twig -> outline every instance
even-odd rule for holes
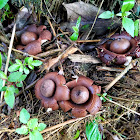
[[[20,53],[24,55],[26,55],[34,58],[35,59],[40,59],[42,58],[32,55],[29,54],[16,49],[12,48],[13,51]]]
[[[49,17],[47,16],[46,16],[48,23],[49,23],[51,28],[53,32],[53,34],[56,38],[56,33],[53,27]]]
[[[75,42],[79,43],[83,43],[90,42],[88,43],[93,42],[100,42],[102,40],[100,39],[96,39],[94,40],[78,40]]]
[[[106,92],[118,81],[131,69],[135,66],[136,62],[137,61],[133,61],[124,69],[125,70],[121,72],[110,84],[106,86],[105,91]]]
[[[54,49],[52,50],[51,50],[38,54],[37,57],[44,57],[54,54],[54,53],[62,51],[62,49]]]
[[[86,116],[81,118],[72,119],[64,122],[51,127],[44,129],[46,130],[41,131],[41,133],[45,133],[49,131],[51,131],[58,128],[63,127],[68,124],[72,123],[76,121],[79,121],[88,117],[89,117],[93,116],[90,114]],[[29,136],[27,136],[22,138],[19,140],[24,140],[29,138]],[[103,112],[101,112],[96,113],[99,114]]]
[[[101,0],[103,1],[101,3],[98,11],[95,18],[91,28],[88,34],[89,35],[87,35],[85,40],[87,40],[87,39],[89,36],[94,26],[98,16],[100,10],[104,1],[105,0]]]
[[[8,54],[5,68],[5,73],[4,71],[5,75],[7,75],[8,69],[10,58],[11,53],[14,39],[16,28],[16,24],[15,22],[13,29],[11,39],[10,41]],[[2,104],[3,97],[5,92],[3,90],[1,93],[1,102]],[[5,86],[5,80],[3,80],[3,86]]]

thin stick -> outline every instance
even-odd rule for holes
[[[16,49],[12,48],[13,51],[20,53],[24,55],[26,55],[34,58],[35,59],[40,59],[42,58],[32,55],[29,54]]]
[[[12,49],[14,39],[16,28],[16,24],[15,22],[13,29],[11,39],[10,41],[8,54],[6,64],[4,73],[5,73],[6,76],[7,74],[8,69],[10,58],[10,57]],[[1,104],[3,99],[4,93],[4,91],[2,91],[1,94]],[[3,86],[5,86],[5,80],[3,80]]]
[[[75,42],[80,43],[81,43],[90,42],[88,43],[93,42],[100,42],[102,40],[100,39],[96,39],[94,40],[78,40]]]
[[[49,17],[47,16],[46,16],[48,23],[49,23],[51,28],[53,32],[53,34],[56,38],[56,33],[53,27]]]
[[[134,64],[132,61],[124,70],[124,71],[121,72],[110,84],[106,86],[105,91],[106,92],[118,81],[131,69],[133,68]]]
[[[89,36],[94,26],[98,16],[100,10],[104,1],[105,0],[101,0],[103,1],[101,3],[98,11],[95,18],[91,28],[88,34],[89,35],[87,35],[85,40],[87,40],[87,39]]]
[[[39,54],[38,53],[37,57],[44,57],[54,54],[54,53],[62,51],[62,49],[53,49]]]
[[[47,133],[45,132],[51,131],[58,128],[63,127],[68,124],[72,123],[76,121],[79,121],[88,117],[89,117],[93,116],[90,114],[86,116],[81,118],[72,119],[64,122],[51,127],[47,128],[39,133]],[[29,136],[27,136],[22,138],[19,140],[24,140],[29,138]],[[102,110],[102,112],[98,112],[97,114],[99,114],[103,112]]]

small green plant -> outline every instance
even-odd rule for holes
[[[105,97],[111,100],[113,99],[106,94],[108,93],[104,93],[101,95],[102,94],[97,94],[103,102],[107,102],[106,101]]]
[[[25,125],[23,125],[19,128],[16,129],[16,133],[21,134],[27,135],[29,132],[29,136],[30,140],[43,140],[43,138],[40,132],[41,131],[45,129],[46,128],[46,124],[42,123],[38,123],[38,119],[36,118],[30,119],[30,115],[26,109],[24,108],[23,108],[20,113],[20,117],[19,118],[20,122],[24,124]]]
[[[128,17],[133,13],[129,12],[134,6],[135,2],[135,0],[124,0],[121,8],[121,12],[116,14],[116,16],[118,16],[122,18],[122,26],[132,37],[137,36],[138,36],[139,28],[139,19],[138,19],[134,21],[130,18]],[[115,16],[114,11],[110,12],[112,11],[107,11],[103,12],[103,13],[99,15],[99,18],[107,19],[112,18]]]
[[[0,9],[1,9],[6,5],[9,0],[0,0]]]
[[[72,41],[76,41],[78,39],[79,33],[79,29],[81,20],[81,16],[79,16],[77,20],[76,26],[74,26],[72,27],[74,31],[74,32],[70,37],[70,38]]]
[[[87,122],[86,129],[86,135],[88,140],[101,140],[101,135],[98,128],[98,121],[97,123],[94,119],[93,122],[92,122],[88,124]]]
[[[8,3],[4,6],[3,10],[4,8],[4,11],[1,18],[1,22],[3,22],[4,21],[6,17],[10,19],[13,19],[14,18],[13,14],[10,9],[10,5],[9,7]]]
[[[8,69],[9,72],[12,72],[8,75],[10,76],[6,76],[4,72],[2,71],[0,71],[0,91],[4,91],[5,92],[4,97],[5,101],[8,105],[9,106],[12,108],[13,108],[15,100],[14,92],[15,93],[17,94],[19,92],[18,88],[23,86],[23,82],[26,78],[30,71],[29,69],[34,69],[34,66],[39,66],[43,63],[41,61],[37,60],[33,60],[33,58],[31,57],[26,57],[23,63],[22,62],[22,61],[18,59],[14,60],[16,61],[16,63],[11,65]],[[2,57],[0,52],[0,70],[2,66]],[[3,81],[5,80],[6,82],[6,86],[3,86]]]
[[[8,69],[9,72],[13,72],[18,70],[20,72],[24,72],[25,74],[29,74],[29,69],[33,70],[34,68],[34,66],[39,66],[43,63],[41,61],[37,60],[33,60],[33,58],[31,57],[26,57],[24,60],[23,64],[22,61],[18,59],[15,60],[16,63],[10,66]]]

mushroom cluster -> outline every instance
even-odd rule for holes
[[[93,85],[93,80],[90,79],[86,77],[82,76],[79,77],[78,80],[71,81],[67,83],[66,82],[64,77],[56,72],[51,72],[47,74],[43,78],[38,81],[35,86],[35,94],[37,98],[41,100],[42,106],[44,106],[46,108],[52,108],[52,110],[56,110],[60,107],[65,112],[72,110],[71,112],[74,117],[82,117],[86,116],[88,112],[93,115],[95,115],[99,110],[101,106],[101,102],[100,98],[95,94],[100,93],[101,89],[101,87],[99,86]]]
[[[47,41],[47,40],[51,40],[52,36],[51,32],[47,30],[46,31],[46,27],[45,25],[41,25],[38,27],[34,24],[30,25],[29,25],[26,30],[21,36],[21,44],[23,45],[18,45],[17,44],[16,49],[21,50],[31,55],[35,55],[41,52],[42,52],[41,45],[43,43]]]
[[[99,56],[99,57],[102,61],[108,65],[112,64],[110,63],[120,64],[124,64],[127,60],[127,56],[130,56],[139,58],[140,56],[140,49],[138,43],[139,42],[137,38],[132,38],[128,33],[124,32],[120,33],[122,34],[115,34],[109,38],[113,40],[109,40],[103,44],[98,47],[97,49]]]

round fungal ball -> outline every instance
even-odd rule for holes
[[[127,52],[130,48],[130,43],[127,39],[121,38],[123,39],[117,39],[110,44],[110,51],[111,51],[118,54],[123,54]]]
[[[89,98],[89,92],[87,88],[83,86],[76,86],[76,87],[72,89],[71,94],[71,99],[74,103],[78,104],[82,104],[86,102]]]
[[[47,79],[49,80],[45,80],[42,84],[41,87],[40,91],[41,89],[41,94],[46,97],[51,97],[53,95],[55,88],[55,83],[51,80]]]
[[[26,32],[21,35],[21,40],[22,44],[26,45],[30,43],[38,38],[36,34],[32,32]]]

